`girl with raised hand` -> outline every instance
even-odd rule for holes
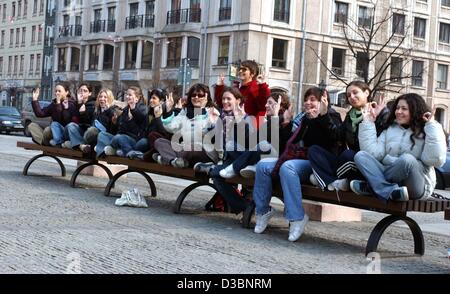
[[[395,100],[386,123],[388,128],[378,137],[375,122],[377,114],[370,105],[366,107],[363,115],[364,119],[359,128],[359,139],[361,151],[356,154],[355,159],[356,165],[368,182],[355,180],[351,182],[350,187],[356,194],[367,195],[373,194],[383,201],[404,201],[420,199],[428,200],[433,193],[436,185],[436,176],[434,168],[442,166],[446,159],[446,143],[442,126],[434,120],[434,116],[422,96],[413,93],[400,96]]]

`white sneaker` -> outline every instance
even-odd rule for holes
[[[70,141],[66,141],[62,143],[61,146],[63,148],[68,149],[72,149],[72,146]]]
[[[105,147],[104,150],[105,155],[110,156],[114,156],[116,155],[116,151],[113,147],[108,145],[108,146]]]
[[[189,162],[186,160],[182,158],[177,158],[173,160],[172,159],[171,164],[172,166],[178,168],[185,168],[189,167]]]
[[[266,214],[262,215],[256,215],[256,224],[254,230],[255,233],[260,234],[264,232],[268,225],[269,220],[272,218],[275,212],[273,209],[270,209]]]
[[[136,188],[123,192],[121,198],[117,199],[115,203],[115,205],[120,206],[126,206],[142,208],[148,208],[148,205],[145,199]]]
[[[220,176],[223,178],[228,179],[232,178],[236,176],[236,174],[233,168],[233,164],[231,164],[224,169],[219,172]]]
[[[349,183],[347,179],[342,179],[340,180],[336,180],[328,186],[328,190],[331,191],[349,191],[350,188]]]
[[[249,165],[240,171],[240,175],[245,178],[255,178],[256,172],[256,165]]]
[[[290,222],[289,236],[288,240],[292,242],[294,242],[298,240],[300,238],[304,231],[305,227],[309,220],[308,214],[307,216],[305,213],[304,219],[301,221],[296,221]]]
[[[310,183],[315,186],[318,187],[319,187],[319,183],[317,179],[314,174],[315,173],[312,173],[309,178]]]

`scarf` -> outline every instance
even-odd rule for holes
[[[352,129],[353,133],[355,133],[359,124],[360,123],[364,120],[363,119],[362,111],[359,110],[355,108],[352,108],[349,113],[349,115],[352,125]]]

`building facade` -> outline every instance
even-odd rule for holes
[[[5,106],[14,106],[20,109],[27,103],[31,97],[32,89],[40,85],[41,81],[44,26],[46,0],[0,0],[0,105]]]
[[[56,10],[54,38],[53,79],[70,81],[75,85],[85,80],[97,87],[111,87],[119,96],[129,85],[139,85],[146,91],[158,87],[175,89],[180,92],[180,68],[185,60],[189,63],[191,83],[202,82],[212,86],[222,72],[229,77],[229,84],[235,76],[236,65],[242,60],[253,59],[261,65],[261,70],[272,90],[288,92],[296,103],[301,106],[301,96],[308,87],[321,83],[327,85],[334,102],[338,104],[347,83],[355,79],[361,79],[361,68],[359,60],[350,54],[343,32],[343,24],[351,22],[356,26],[366,26],[372,12],[378,20],[390,6],[394,14],[391,21],[386,23],[376,44],[382,44],[395,24],[396,35],[384,49],[385,53],[378,56],[369,64],[369,74],[381,69],[384,60],[395,58],[397,65],[383,74],[383,78],[390,78],[393,74],[407,76],[415,73],[414,77],[402,79],[390,86],[385,93],[391,100],[400,93],[417,92],[425,98],[428,104],[437,108],[436,117],[449,131],[450,93],[448,68],[450,64],[450,0],[379,0],[375,11],[371,10],[372,0],[169,0],[128,0],[124,1],[104,0],[55,0]],[[401,56],[388,56],[401,36],[406,36],[401,48],[411,48],[409,61],[402,60]]]

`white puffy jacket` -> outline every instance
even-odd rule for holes
[[[412,155],[422,163],[425,180],[425,190],[424,199],[428,198],[433,192],[436,185],[436,175],[433,167],[440,167],[445,163],[446,157],[446,146],[445,137],[442,126],[437,121],[427,122],[424,128],[425,136],[421,135],[421,138],[414,138],[415,142],[414,148],[411,140],[412,130],[403,128],[400,124],[394,123],[377,138],[375,124],[372,122],[362,122],[359,127],[359,135],[360,149],[369,153],[385,165],[389,165],[393,163],[403,154],[407,153]]]

